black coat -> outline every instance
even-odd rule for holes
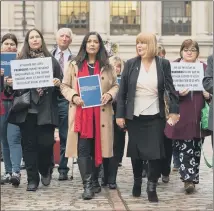
[[[57,126],[58,124],[58,114],[57,97],[60,93],[60,89],[57,87],[49,87],[44,91],[44,95],[40,97],[39,103],[35,105],[38,111],[37,116],[37,124],[40,125],[44,125],[49,124]],[[28,112],[28,107],[27,109],[17,112],[10,111],[10,113],[8,117],[8,122],[18,125],[24,122],[27,116]],[[52,56],[53,73],[53,77],[62,80],[62,71],[60,70],[60,66],[56,59]],[[28,89],[25,89],[21,90],[17,90],[14,92],[14,96],[19,96],[28,91],[30,90]]]
[[[138,56],[127,61],[124,68],[121,78],[120,86],[117,98],[117,107],[116,118],[124,118],[132,120],[134,115],[134,104],[136,88],[137,81],[140,69],[141,62],[141,58],[142,57]],[[170,100],[169,105],[169,113],[179,113],[179,98],[176,92],[174,87],[173,82],[171,75],[171,68],[170,63],[167,59],[162,59],[162,69],[159,60],[161,59],[156,56],[155,58],[157,69],[158,86],[159,104],[160,116],[165,118],[165,114],[164,91],[164,80],[165,82],[165,86],[167,91],[168,91]],[[164,79],[165,75],[165,80]]]

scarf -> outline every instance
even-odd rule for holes
[[[44,95],[44,91],[48,89],[44,87],[42,88],[40,88],[32,89],[31,93],[33,97],[32,96],[32,100],[33,100],[35,104],[37,104],[40,98],[40,97]],[[44,53],[41,48],[39,49],[35,49],[37,50],[31,49],[30,48],[29,56],[30,54],[30,58],[43,58],[45,57]]]
[[[82,108],[81,106],[77,106],[75,120],[74,131],[79,133],[80,134],[80,138],[88,138],[86,139],[94,138],[95,144],[95,165],[98,166],[103,163],[102,162],[101,139],[100,126],[100,107]],[[82,77],[89,76],[89,72],[87,64],[87,61],[85,60],[82,67],[78,72],[78,77]],[[96,61],[94,71],[94,75],[99,74],[100,74],[100,70],[98,61]],[[78,89],[78,95],[79,93],[79,87]],[[78,83],[77,86],[78,88]]]

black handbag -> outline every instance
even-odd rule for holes
[[[31,100],[30,95],[30,91],[27,92],[19,96],[15,96],[13,102],[11,110],[15,112],[16,112],[26,109],[30,107],[30,102]]]

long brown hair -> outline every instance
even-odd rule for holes
[[[38,32],[39,36],[40,35],[42,42],[41,51],[44,53],[45,57],[50,57],[52,56],[50,52],[48,50],[45,43],[44,38],[42,34],[38,29],[35,28],[31,29],[27,32],[27,33],[24,40],[24,44],[21,51],[18,56],[18,59],[25,59],[30,58],[30,50],[29,41],[28,43],[30,32],[34,31]]]

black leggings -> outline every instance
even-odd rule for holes
[[[160,174],[160,160],[149,160],[148,163],[148,181],[155,182],[157,182]],[[140,159],[134,159],[132,158],[131,160],[132,164],[134,179],[137,179],[142,178],[143,164],[142,166],[143,161]]]

